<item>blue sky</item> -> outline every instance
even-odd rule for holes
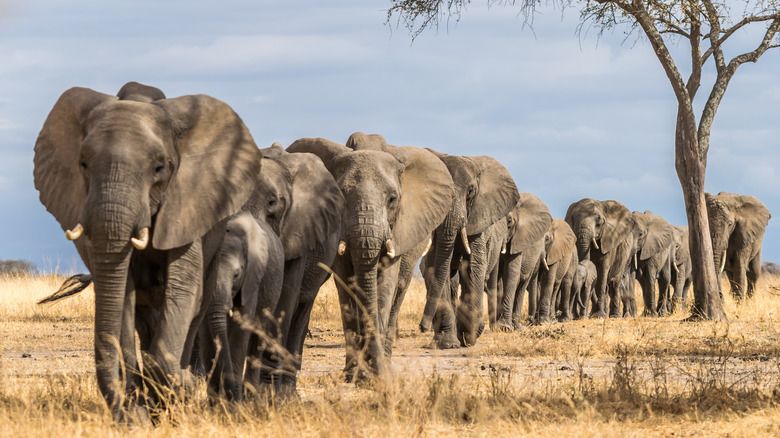
[[[584,197],[619,200],[632,210],[650,210],[676,224],[686,224],[682,194],[674,168],[673,135],[676,107],[671,88],[648,43],[616,33],[597,38],[594,29],[582,39],[575,36],[578,11],[541,10],[530,30],[515,9],[472,4],[459,22],[443,23],[439,30],[426,32],[413,42],[405,29],[383,25],[389,2],[377,0],[213,1],[38,1],[0,0],[0,209],[0,259],[27,259],[46,270],[72,271],[81,268],[75,249],[40,203],[32,181],[33,144],[45,118],[59,95],[71,86],[83,86],[114,95],[127,80],[159,86],[169,97],[205,93],[229,103],[243,119],[261,148],[277,140],[286,145],[300,137],[321,136],[343,143],[352,132],[381,133],[393,144],[429,147],[455,155],[493,155],[510,170],[520,190],[537,194],[547,203],[555,217],[563,217],[569,204]],[[775,213],[765,236],[764,260],[780,261],[780,153],[780,51],[774,49],[754,65],[745,65],[738,71],[717,114],[711,140],[706,185],[710,192],[728,191],[756,195]],[[727,50],[727,57],[752,48],[757,41],[755,33],[741,31]],[[713,77],[710,72],[700,93],[705,98]],[[687,48],[680,44],[671,48],[683,55]]]

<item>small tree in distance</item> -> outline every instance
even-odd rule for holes
[[[694,303],[692,319],[727,320],[722,304],[709,229],[704,190],[706,163],[713,120],[730,81],[740,66],[747,62],[756,62],[768,50],[780,47],[780,0],[746,0],[738,2],[703,0],[563,0],[553,3],[562,8],[579,8],[582,28],[584,24],[593,24],[602,32],[626,25],[630,32],[639,31],[647,38],[670,82],[678,104],[675,134],[675,166],[683,192],[689,229],[693,276]],[[459,17],[470,0],[391,0],[391,6],[388,10],[388,22],[395,17],[403,21],[414,38],[427,28],[437,27],[441,18]],[[749,27],[761,27],[761,37],[749,51],[727,58],[724,49],[725,42],[738,31]],[[690,76],[684,78],[667,46],[672,41],[684,40],[690,45],[689,60]],[[702,73],[705,67],[714,67],[716,76],[698,119],[693,107],[693,102],[701,84]],[[488,5],[500,4],[519,7],[526,20],[531,19],[535,8],[541,4],[541,0],[488,0]]]

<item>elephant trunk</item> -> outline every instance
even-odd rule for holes
[[[240,400],[241,393],[238,387],[238,380],[233,372],[228,335],[228,318],[230,310],[230,291],[224,284],[221,278],[215,295],[209,306],[207,317],[208,328],[211,336],[219,345],[214,362],[206,364],[214,369],[209,381],[209,388],[217,396],[224,387],[225,395],[229,400]]]
[[[454,213],[450,212],[446,217],[444,222],[436,229],[436,242],[434,268],[434,278],[431,286],[427,291],[426,301],[420,326],[421,332],[426,332],[431,329],[432,320],[436,311],[445,286],[447,277],[449,276],[454,248],[455,242],[459,235],[459,230],[463,229],[465,218]]]
[[[594,233],[590,229],[586,228],[581,228],[577,233],[577,246],[578,260],[581,261],[586,260],[590,258],[590,248],[592,243],[596,244]]]
[[[382,250],[388,236],[383,220],[376,214],[377,210],[370,207],[363,207],[348,225],[346,233],[347,243],[352,259],[358,289],[355,293],[358,299],[361,333],[356,334],[363,339],[358,343],[364,348],[367,361],[371,371],[377,374],[383,374],[385,370],[384,363],[384,355],[383,338],[386,331],[386,322],[380,318],[380,299],[391,299],[378,296],[378,267]]]

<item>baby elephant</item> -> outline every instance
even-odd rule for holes
[[[241,326],[238,316],[256,321],[254,325],[268,331],[273,323],[267,316],[273,313],[280,298],[284,265],[283,249],[279,238],[265,222],[258,221],[246,212],[240,212],[226,220],[224,232],[215,236],[221,240],[204,284],[204,302],[201,308],[202,322],[200,326],[199,337],[203,362],[211,375],[208,382],[210,395],[224,397],[230,400],[241,400],[243,393],[243,374],[245,361],[248,354],[260,358],[259,351],[248,351],[251,332]]]
[[[589,260],[583,260],[578,264],[573,277],[571,289],[571,293],[574,298],[573,302],[574,308],[574,315],[575,319],[580,319],[587,318],[588,304],[593,297],[595,282],[597,275],[597,269],[593,262]]]

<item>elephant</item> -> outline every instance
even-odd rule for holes
[[[253,180],[260,170],[261,155],[244,123],[226,103],[202,94],[168,99],[158,88],[128,82],[116,97],[76,86],[62,93],[45,121],[34,148],[34,182],[44,206],[54,216],[76,248],[94,281],[95,299],[95,330],[94,343],[97,381],[101,393],[116,420],[124,423],[147,418],[140,394],[142,384],[135,344],[135,329],[140,337],[144,375],[175,391],[184,379],[179,366],[187,332],[201,298],[204,272],[216,253],[216,247],[205,244],[207,235],[222,220],[238,212],[252,193]]]
[[[571,204],[567,211],[565,220],[571,227],[577,238],[578,261],[589,259],[597,266],[597,273],[595,301],[591,314],[594,317],[620,317],[620,284],[626,267],[632,255],[633,232],[636,225],[629,210],[621,203],[613,200],[599,201],[588,198],[584,198]],[[609,301],[606,300],[609,291]]]
[[[664,316],[668,313],[670,304],[667,299],[671,279],[674,251],[673,253],[674,232],[673,227],[663,218],[648,211],[642,213],[634,211],[632,215],[635,222],[640,231],[637,242],[635,255],[636,273],[642,289],[644,302],[643,316]]]
[[[367,135],[359,132],[351,135],[345,146],[323,138],[303,138],[292,143],[287,150],[294,153],[309,152],[318,156],[336,181],[344,196],[346,204],[342,224],[342,232],[334,267],[346,344],[345,374],[348,381],[387,374],[392,340],[391,315],[396,314],[403,298],[399,294],[411,273],[411,269],[424,250],[432,231],[444,220],[453,198],[453,181],[445,165],[428,150],[411,146],[391,146],[379,135]]]
[[[249,347],[250,331],[241,327],[241,322],[232,318],[236,312],[268,330],[276,322],[264,317],[266,312],[274,312],[281,296],[284,265],[284,256],[281,241],[265,221],[257,221],[248,211],[241,211],[228,219],[216,237],[219,241],[217,252],[204,282],[204,302],[202,306],[205,318],[200,326],[200,344],[204,365],[211,371],[208,384],[210,394],[232,400],[241,401],[243,394],[243,372]]]
[[[486,232],[489,237],[487,246],[488,252],[487,259],[486,280],[485,291],[487,295],[488,304],[489,326],[492,330],[497,330],[497,315],[499,300],[499,286],[500,266],[501,256],[506,253],[506,249],[508,232],[507,218],[502,218],[492,225]]]
[[[571,320],[571,311],[570,290],[576,262],[574,260],[577,256],[575,246],[577,238],[568,223],[563,220],[555,218],[546,234],[544,254],[542,258],[538,276],[539,288],[538,306],[534,318],[534,323],[538,324],[550,322],[555,316],[551,313],[555,306],[557,292],[561,294],[559,310],[561,311],[560,320],[565,321]]]
[[[575,268],[571,286],[571,294],[574,298],[574,302],[573,315],[575,319],[581,319],[587,317],[587,306],[590,302],[593,296],[595,283],[597,276],[597,269],[591,260],[584,260],[579,262]]]
[[[499,330],[510,331],[520,327],[520,313],[525,292],[532,284],[534,293],[529,293],[529,316],[535,315],[536,305],[536,289],[538,272],[545,249],[545,238],[553,220],[548,207],[541,199],[530,193],[519,193],[519,200],[507,216],[507,237],[506,252],[501,257],[501,286],[499,290],[501,297],[497,326]]]
[[[279,337],[286,352],[282,357],[259,348],[263,342],[255,335],[252,339],[252,354],[261,354],[257,362],[263,362],[262,368],[249,367],[246,380],[257,389],[270,386],[280,396],[296,396],[297,373],[300,369],[304,342],[314,302],[320,288],[330,275],[329,271],[322,269],[319,264],[331,268],[337,253],[345,206],[344,196],[330,173],[319,158],[313,154],[288,152],[277,142],[270,147],[263,149],[262,171],[258,188],[245,208],[259,221],[268,223],[281,240],[284,254],[284,272],[281,298],[273,315],[281,323],[267,331],[271,337]]]
[[[689,245],[688,240],[688,226],[673,226],[674,236],[674,263],[671,275],[672,275],[671,282],[674,288],[674,294],[671,300],[671,304],[670,311],[673,313],[678,305],[684,308],[687,306],[687,300],[688,292],[692,283],[692,269]]]
[[[449,206],[446,218],[438,224],[433,236],[433,244],[426,261],[426,302],[420,324],[421,332],[427,332],[433,325],[434,331],[433,345],[439,348],[451,348],[474,345],[483,327],[483,292],[488,269],[489,243],[495,244],[487,231],[492,225],[506,217],[519,200],[518,190],[508,170],[492,157],[482,156],[464,157],[440,153],[429,149],[447,168],[454,184],[454,194],[449,201]],[[449,277],[451,290],[453,290],[456,273],[461,291],[459,299],[451,294],[442,299]]]
[[[719,275],[726,271],[733,297],[739,301],[753,296],[756,284],[761,272],[761,254],[763,237],[771,215],[767,207],[759,200],[752,196],[721,192],[717,195],[705,194],[715,267]]]

